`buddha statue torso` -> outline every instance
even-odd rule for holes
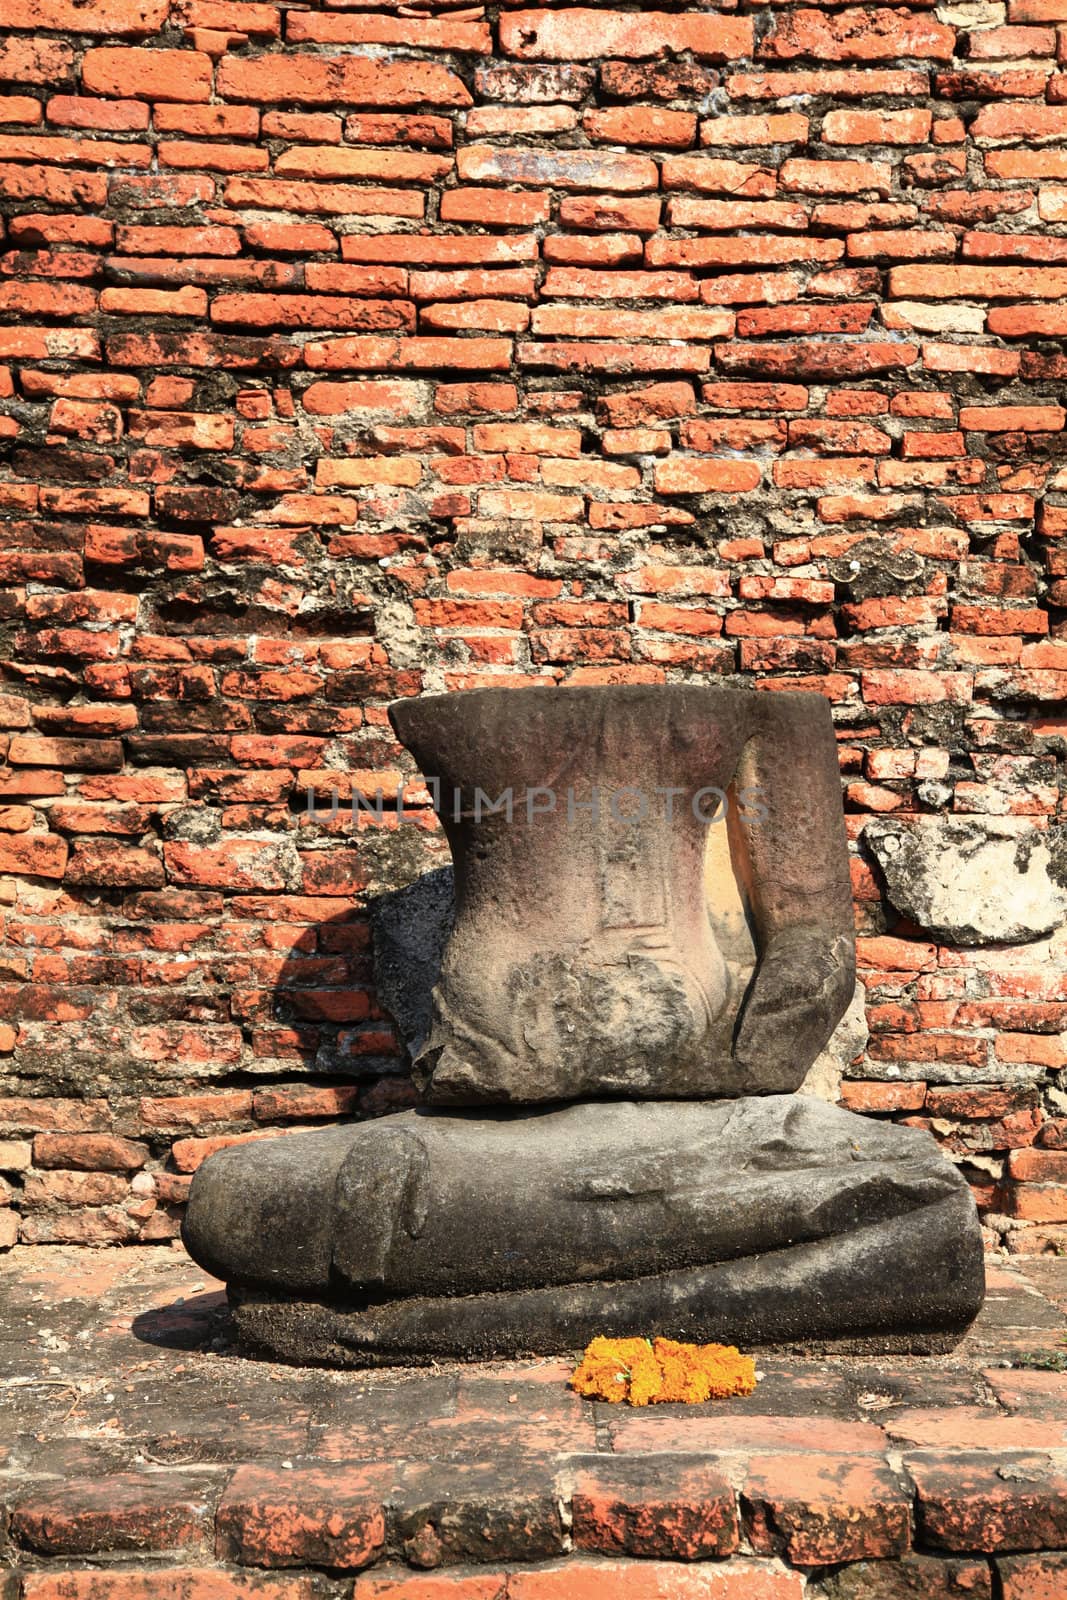
[[[795,1087],[772,1076],[756,1085],[732,1053],[733,1037],[753,968],[720,949],[709,914],[704,867],[709,827],[727,827],[739,859],[766,809],[759,793],[735,786],[744,750],[759,733],[762,696],[740,691],[680,685],[650,688],[493,691],[398,702],[390,709],[395,728],[431,780],[456,865],[456,921],[434,995],[434,1027],[416,1056],[415,1074],[428,1101],[459,1103],[535,1102],[610,1095],[662,1098],[731,1095]],[[851,977],[841,984],[845,1005],[851,994]]]

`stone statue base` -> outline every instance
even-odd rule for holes
[[[412,1111],[369,1122],[231,1148],[205,1162],[193,1184],[182,1238],[197,1262],[227,1281],[239,1333],[249,1351],[292,1362],[357,1367],[578,1350],[597,1334],[734,1342],[749,1348],[789,1346],[930,1353],[952,1347],[979,1311],[984,1291],[981,1237],[970,1189],[925,1131],[878,1123],[806,1097],[780,1095],[711,1102],[587,1102],[533,1113]]]

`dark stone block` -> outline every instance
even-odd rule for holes
[[[817,1101],[783,1096],[719,1103],[588,1103],[532,1114],[413,1111],[374,1122],[224,1150],[203,1165],[194,1180],[183,1236],[193,1255],[229,1282],[238,1325],[246,1339],[284,1359],[359,1365],[576,1348],[602,1330],[765,1344],[897,1336],[899,1348],[929,1348],[962,1331],[982,1301],[981,1237],[968,1187],[924,1131],[873,1122]]]

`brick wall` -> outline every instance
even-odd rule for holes
[[[1009,945],[940,939],[888,897],[865,833],[873,819],[948,816],[1032,840],[1060,815],[1067,675],[1063,378],[1067,368],[1067,0],[966,0],[942,6],[740,5],[662,10],[279,6],[258,0],[6,0],[0,107],[0,389],[4,768],[0,772],[3,1023],[0,1043],[0,1241],[168,1239],[193,1167],[219,1141],[406,1105],[409,1091],[391,1026],[374,1001],[364,903],[443,858],[426,810],[398,828],[303,815],[306,789],[365,788],[413,767],[391,738],[383,708],[391,697],[494,683],[708,680],[825,693],[838,719],[871,1040],[842,1092],[856,1107],[927,1122],[966,1167],[1012,1249],[1059,1248],[1067,1231],[1067,1121],[1062,1120],[1067,939],[1054,926]]]

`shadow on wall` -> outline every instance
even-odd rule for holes
[[[372,931],[380,918],[379,906],[407,900],[412,889],[368,896],[360,906],[339,900],[337,915],[306,926],[295,939],[277,973],[269,1001],[269,1053],[277,1082],[256,1089],[257,1119],[277,1127],[352,1116],[371,1117],[404,1108],[415,1101],[405,1049],[408,1035],[394,1025],[393,989],[383,980],[374,956]],[[434,962],[409,980],[412,991],[424,980],[426,1009],[446,928],[435,946]],[[394,963],[394,988],[404,988],[399,955]],[[417,908],[407,920],[417,929],[419,914]],[[451,872],[448,868],[447,904],[451,904]]]
[[[393,1017],[405,1047],[411,1054],[429,1034],[432,1018],[432,992],[454,920],[454,874],[451,866],[430,871],[404,888],[374,897],[368,903],[374,954],[374,976],[379,1002]]]

